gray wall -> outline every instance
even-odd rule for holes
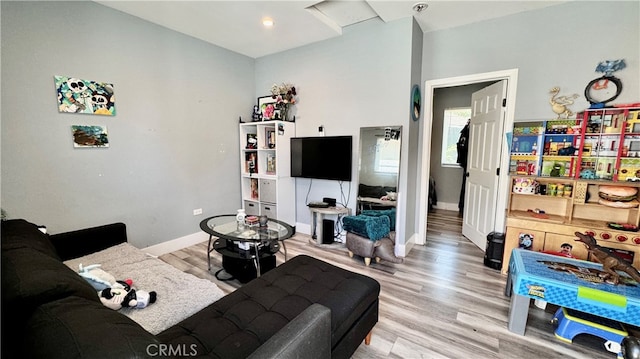
[[[312,222],[305,201],[316,201],[326,197],[332,197],[354,209],[358,182],[357,166],[360,127],[381,126],[403,126],[401,158],[401,172],[399,178],[399,201],[406,201],[402,196],[407,190],[407,177],[409,141],[403,140],[409,137],[407,131],[410,118],[411,62],[413,19],[407,18],[384,24],[380,19],[370,20],[345,28],[342,36],[262,58],[256,59],[256,95],[266,94],[273,83],[290,82],[297,86],[299,101],[296,107],[296,136],[316,136],[318,127],[324,125],[326,136],[353,135],[352,173],[353,181],[340,184],[336,181],[296,179],[297,213],[298,230]],[[399,243],[404,243],[404,206],[397,211],[401,222],[398,226]],[[347,200],[342,201],[342,192]]]
[[[52,233],[119,221],[127,223],[131,242],[139,248],[199,232],[198,222],[206,216],[235,211],[240,205],[238,131],[238,115],[249,116],[254,102],[254,60],[152,24],[92,2],[3,2],[1,6],[2,54],[2,206],[12,218],[25,218],[33,222],[47,225]],[[61,75],[114,83],[117,115],[113,117],[58,113],[53,75]],[[109,149],[73,149],[70,128],[74,124],[94,124],[107,126],[111,143]],[[202,207],[204,216],[193,216],[192,210]]]
[[[423,81],[448,78],[509,69],[519,69],[515,115],[515,121],[549,119],[555,116],[549,105],[549,89],[559,85],[562,94],[578,93],[580,97],[571,108],[576,112],[589,106],[582,94],[587,83],[602,74],[594,72],[597,64],[604,60],[625,59],[628,67],[614,74],[623,81],[624,90],[615,103],[626,103],[637,102],[640,98],[640,23],[639,19],[640,3],[633,1],[611,1],[601,2],[573,1],[556,6],[440,31],[425,33],[423,53]],[[443,189],[443,180],[439,180],[436,185],[440,199],[440,193],[449,195],[452,191]],[[432,140],[436,140],[438,130],[434,130]],[[459,186],[460,177],[456,176],[455,187]],[[430,162],[431,170],[438,163]]]
[[[582,95],[587,82],[602,75],[595,72],[596,65],[603,60],[625,59],[628,67],[614,74],[623,81],[624,89],[616,103],[637,102],[640,98],[640,87],[638,81],[640,77],[640,23],[639,19],[640,3],[636,1],[573,1],[567,3],[496,19],[424,34],[423,81],[515,68],[519,69],[516,105],[516,121],[535,119],[547,119],[554,115],[548,103],[550,88],[559,85],[562,94],[580,93],[580,97],[572,107],[577,112],[589,105]]]
[[[285,52],[253,60],[90,2],[54,3],[2,2],[2,206],[13,217],[25,217],[48,226],[54,232],[119,220],[127,222],[133,243],[142,247],[198,232],[197,222],[204,217],[192,217],[192,209],[203,208],[204,216],[233,211],[240,205],[237,116],[248,117],[256,97],[267,94],[273,82],[293,82],[299,89],[297,132],[300,136],[316,135],[318,125],[325,125],[327,135],[353,135],[355,161],[360,126],[403,125],[400,188],[406,202],[397,211],[405,219],[407,239],[415,231],[416,219],[417,178],[422,127],[432,125],[431,113],[416,122],[410,120],[410,86],[423,81],[514,68],[519,69],[516,121],[551,117],[547,93],[552,86],[560,86],[563,93],[582,93],[585,85],[596,76],[595,67],[600,60],[626,58],[628,67],[616,74],[626,86],[617,102],[636,102],[640,97],[639,2],[575,2],[438,32],[420,33],[410,18],[385,24],[376,19],[345,28],[343,36]],[[112,118],[57,113],[53,75],[67,75],[115,83],[118,115]],[[108,125],[112,148],[73,150],[69,125],[80,123]],[[332,196],[341,199],[338,182],[315,180],[311,188],[310,201]],[[310,224],[310,216],[304,202],[310,180],[297,181],[297,215],[299,224]],[[350,207],[354,208],[357,180],[343,185]],[[573,107],[576,111],[587,106],[582,97]]]
[[[403,135],[403,142],[407,143],[407,151],[402,151],[401,156],[407,159],[406,177],[407,183],[407,188],[405,194],[406,204],[403,209],[406,223],[406,236],[407,240],[418,232],[419,223],[424,220],[419,217],[419,200],[420,196],[418,183],[421,166],[421,151],[423,138],[421,138],[422,126],[426,125],[424,110],[425,104],[421,100],[421,113],[417,121],[409,121],[408,128]],[[420,86],[421,91],[421,95],[424,100],[424,81],[422,80],[423,46],[423,33],[416,21],[413,19],[412,28],[411,71],[411,84]],[[404,252],[408,252],[406,248]]]

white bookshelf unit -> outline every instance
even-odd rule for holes
[[[271,218],[283,221],[292,226],[296,225],[295,204],[295,179],[290,176],[290,139],[295,136],[295,123],[283,121],[265,121],[261,122],[242,123],[239,125],[240,137],[241,184],[243,207],[247,215],[266,215]]]

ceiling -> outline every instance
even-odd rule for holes
[[[427,9],[419,13],[413,10],[413,5],[421,0],[406,1],[402,0],[389,1],[371,0],[316,1],[300,0],[278,1],[113,1],[95,1],[95,2],[207,42],[253,58],[257,58],[331,38],[341,36],[343,29],[350,25],[373,18],[378,18],[385,22],[414,16],[423,32],[444,29],[559,4],[567,1],[460,1],[426,0]],[[273,18],[274,26],[266,29],[261,23],[264,17]]]

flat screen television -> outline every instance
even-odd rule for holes
[[[352,136],[328,136],[326,137],[297,137],[291,138],[291,177],[345,181],[351,181],[352,175]]]

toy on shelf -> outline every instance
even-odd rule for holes
[[[539,185],[537,181],[529,178],[514,178],[513,183],[513,192],[521,194],[533,194],[537,193],[538,187]]]
[[[598,203],[609,207],[618,208],[634,208],[638,207],[640,203],[637,201],[638,187],[620,186],[600,185],[598,189],[598,197],[599,195]]]
[[[594,109],[586,109],[576,114],[574,118],[565,118],[549,120],[527,121],[518,121],[514,123],[512,136],[510,138],[510,150],[509,173],[515,175],[560,177],[618,181],[640,181],[640,106],[636,105],[623,106]]]
[[[608,222],[607,224],[609,228],[619,230],[625,231],[636,232],[638,231],[638,226],[632,224],[626,223],[622,223]]]

